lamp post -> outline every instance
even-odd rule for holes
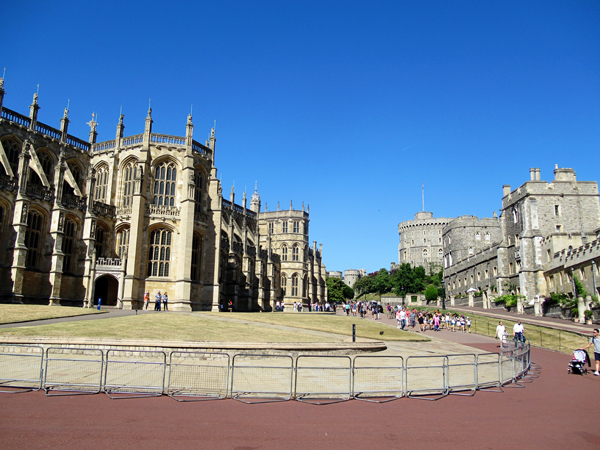
[[[442,287],[443,291],[442,300],[442,309],[445,310],[445,299],[446,295],[445,288],[445,281],[443,280],[441,280]]]

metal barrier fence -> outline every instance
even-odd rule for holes
[[[43,388],[47,395],[89,394],[103,392],[111,398],[128,398],[167,395],[179,401],[189,401],[231,398],[247,403],[295,400],[316,404],[325,404],[353,399],[380,402],[389,401],[404,397],[437,400],[450,394],[473,395],[478,391],[502,392],[503,387],[522,387],[538,376],[539,367],[532,368],[529,342],[517,348],[507,347],[499,353],[462,354],[406,357],[369,355],[348,356],[276,355],[238,353],[231,357],[226,353],[171,351],[169,357],[162,351],[105,350],[64,347],[51,347],[31,346],[0,344],[0,388],[0,392],[20,392]]]
[[[285,355],[237,354],[233,358],[231,370],[232,377],[231,386],[231,398],[248,403],[259,403],[271,401],[286,401],[293,398],[293,384],[294,362],[293,357]]]
[[[223,399],[228,397],[230,357],[225,353],[191,352],[181,352],[177,351],[171,353],[169,361],[169,373],[166,394],[179,401],[186,401],[216,399]]]
[[[24,392],[41,389],[43,370],[43,359],[44,349],[40,346],[0,345],[0,385],[0,392],[7,393]],[[11,390],[4,390],[7,388]]]
[[[353,399],[377,402],[385,402],[400,398],[404,395],[404,359],[400,356],[393,356],[389,357],[370,355],[368,356],[355,356],[353,362],[352,393]]]
[[[166,354],[161,351],[137,351],[115,350],[107,350],[104,378],[104,391],[111,398],[141,397],[150,396],[159,396],[163,394],[166,365]]]
[[[47,395],[70,395],[74,393],[85,394],[93,394],[100,393],[102,388],[102,370],[104,362],[104,356],[102,351],[98,349],[75,349],[51,347],[46,350],[45,368],[43,386]],[[62,394],[51,394],[52,391],[56,391],[65,392]]]

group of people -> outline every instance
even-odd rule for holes
[[[166,291],[162,294],[159,290],[155,296],[155,304],[154,311],[168,311],[168,295]],[[150,299],[150,294],[147,290],[144,295],[144,310],[148,311],[148,307]]]
[[[354,302],[343,304],[344,310],[344,314],[347,316],[366,318],[370,316],[374,320],[380,320],[380,315],[383,311],[383,307],[375,302],[361,301]]]
[[[424,311],[413,309],[412,310],[405,306],[398,305],[395,310],[388,310],[389,316],[395,315],[397,323],[397,328],[402,330],[409,329],[409,331],[414,331],[417,324],[419,325],[419,331],[424,332],[428,330],[439,331],[443,329],[453,332],[459,331],[462,332],[471,332],[471,321],[470,317],[456,314],[444,313],[438,310],[432,311],[426,310]]]
[[[521,322],[521,320],[517,320],[513,327],[513,340],[517,348],[519,344],[524,345],[526,339],[524,333],[524,326]],[[504,327],[503,321],[499,321],[499,323],[496,329],[495,338],[500,340],[500,346],[501,348],[507,345],[508,333],[505,326]]]

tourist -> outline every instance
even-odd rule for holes
[[[416,313],[414,309],[409,313],[409,319],[411,330],[412,331],[414,332],[414,328],[416,324]]]
[[[279,312],[280,310],[280,301],[276,301],[276,311]]]
[[[417,320],[419,324],[420,327],[420,331],[423,332],[425,331],[425,327],[424,322],[425,320],[423,316],[423,313],[419,312],[419,314]]]
[[[524,346],[525,341],[524,332],[524,326],[522,325],[520,320],[519,319],[515,325],[514,324],[513,331],[513,339],[515,343],[515,347],[518,348],[518,345],[520,341]]]
[[[399,310],[400,316],[400,320],[401,330],[402,328],[403,332],[406,325],[406,318],[407,311],[404,309],[406,308],[403,308]]]
[[[450,324],[451,320],[450,317],[450,313],[448,312],[447,311],[445,319],[446,327],[447,330],[450,330]]]
[[[397,329],[400,329],[401,327],[401,313],[400,311],[396,311]]]
[[[469,317],[468,318],[467,316],[466,321],[467,330],[470,334],[471,330],[471,321]]]
[[[233,312],[233,301],[230,299],[228,302],[228,310],[230,313]]]
[[[168,296],[166,291],[165,291],[162,297],[163,312],[164,311],[168,311]]]
[[[500,348],[504,348],[503,347],[506,341],[506,335],[507,335],[505,326],[503,325],[503,321],[500,321],[496,329],[496,332],[495,337],[501,341],[500,344]]]
[[[440,319],[438,315],[436,314],[433,319],[434,323],[434,331],[439,331]]]
[[[147,292],[144,295],[144,310],[148,311],[149,298],[150,296],[149,291],[145,291]]]
[[[451,319],[451,331],[454,332],[455,332],[456,319],[456,315],[453,315]]]
[[[161,302],[162,296],[160,291],[159,290],[155,296],[155,311],[161,311]]]
[[[582,348],[587,350],[593,343],[594,347],[595,369],[594,375],[599,376],[600,374],[600,344],[599,329],[593,329],[593,336],[587,346]]]

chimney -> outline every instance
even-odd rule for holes
[[[509,185],[503,185],[503,197],[505,197],[510,194],[511,190],[511,186]]]

